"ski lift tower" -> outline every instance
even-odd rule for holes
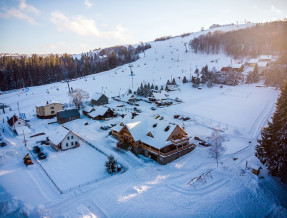
[[[133,78],[135,75],[132,70],[133,65],[130,64],[128,67],[130,68],[131,74],[130,75],[132,79],[132,91],[133,89]]]

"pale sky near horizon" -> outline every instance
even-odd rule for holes
[[[84,52],[95,49],[124,44],[132,44],[151,41],[158,37],[169,35],[173,36],[189,32],[197,32],[203,27],[206,29],[213,24],[245,23],[245,21],[256,22],[263,22],[286,18],[287,16],[287,0],[239,0],[235,1],[231,0],[143,0],[69,0],[0,0],[0,53],[17,53],[26,54],[39,53],[43,54],[52,53],[70,53],[72,54]]]

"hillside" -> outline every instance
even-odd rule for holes
[[[198,88],[193,88],[191,83],[179,83],[179,89],[168,93],[168,98],[173,100],[173,104],[167,107],[159,107],[143,98],[138,103],[137,108],[142,111],[134,120],[149,120],[162,115],[164,121],[182,126],[190,137],[190,141],[197,146],[194,150],[166,165],[161,165],[151,159],[142,155],[136,156],[129,151],[122,150],[116,147],[118,141],[99,127],[104,126],[119,125],[122,120],[120,116],[106,121],[92,120],[81,113],[81,118],[64,124],[86,141],[78,148],[57,152],[50,146],[40,145],[37,141],[45,140],[46,136],[54,134],[59,125],[55,119],[40,119],[36,117],[35,105],[44,104],[51,101],[60,102],[69,108],[73,106],[66,82],[60,82],[8,92],[0,96],[0,102],[7,104],[6,113],[0,112],[0,123],[1,137],[9,145],[0,148],[0,176],[1,204],[5,210],[0,210],[0,215],[27,215],[33,217],[86,216],[95,217],[151,217],[230,216],[257,217],[268,216],[285,217],[287,213],[287,187],[270,176],[264,166],[259,176],[254,175],[249,167],[260,163],[254,156],[254,151],[260,131],[274,111],[274,106],[279,93],[278,88],[264,87],[262,79],[258,83],[250,84],[241,83],[237,86],[215,85],[209,89],[205,84]],[[90,75],[70,81],[68,85],[74,89],[82,89],[87,92],[91,98],[96,92],[105,94],[110,98],[108,106],[114,109],[117,113],[126,114],[126,119],[131,121],[131,114],[136,106],[110,99],[128,93],[129,88],[134,91],[143,83],[149,83],[160,86],[165,86],[167,81],[176,78],[181,82],[184,76],[190,80],[196,70],[208,65],[209,69],[219,69],[238,62],[245,63],[248,59],[234,60],[222,53],[214,54],[202,54],[186,51],[185,44],[204,33],[215,31],[229,31],[253,26],[250,24],[238,26],[234,25],[216,28],[191,34],[185,37],[176,37],[163,41],[149,42],[151,48],[139,54],[140,58],[132,63],[132,70],[135,75],[131,76],[129,64],[97,74]],[[20,112],[25,114],[33,134],[44,132],[47,134],[31,138],[27,135],[27,147],[23,142],[23,136],[18,136],[9,128],[6,119]],[[220,156],[218,168],[215,159],[211,156],[209,147],[201,146],[194,136],[209,141],[216,127],[220,128],[220,134],[224,137],[223,146],[224,150]],[[113,155],[124,168],[124,172],[109,176],[104,170],[105,155]],[[39,161],[32,155],[33,165],[26,167],[22,159],[37,143],[47,155],[47,159]],[[191,180],[210,171],[210,175],[192,183]],[[188,120],[174,119],[174,115],[191,118]],[[254,68],[247,66],[242,73],[245,75]],[[176,97],[182,101],[175,101]],[[157,110],[150,110],[153,106]]]

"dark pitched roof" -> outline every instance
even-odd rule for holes
[[[20,118],[15,115],[14,115],[8,120],[8,124],[11,126],[14,125],[14,123]]]
[[[78,110],[76,109],[69,109],[71,110],[67,110],[59,111],[57,115],[59,119],[60,118],[64,118],[75,117],[80,117],[80,114]]]

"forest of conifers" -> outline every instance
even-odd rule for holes
[[[212,33],[210,32],[205,35],[201,35],[195,38],[189,42],[190,47],[195,53],[199,52],[210,53],[215,54],[224,51],[227,55],[232,56],[235,58],[239,58],[248,56],[251,57],[256,57],[257,55],[268,54],[274,54],[278,55],[287,50],[287,21],[273,21],[275,22],[261,24],[257,24],[252,27],[228,32],[216,31]]]
[[[132,62],[139,58],[138,54],[152,47],[148,44],[140,44],[135,48],[132,46],[118,46],[104,49],[82,54],[80,59],[75,58],[71,55],[68,54],[58,55],[51,54],[46,56],[42,56],[34,54],[30,57],[24,56],[15,57],[5,56],[0,57],[0,90],[3,91],[46,84],[68,79],[76,78],[93,74],[115,68],[124,64]]]

